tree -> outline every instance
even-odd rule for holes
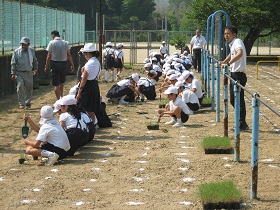
[[[174,48],[181,50],[181,53],[183,53],[183,48],[185,47],[186,39],[186,35],[184,34],[180,34],[182,33],[178,34],[174,33],[170,38],[169,44],[171,44],[171,45],[176,47]]]
[[[132,29],[134,29],[134,25],[135,21],[138,21],[140,19],[136,16],[131,16],[130,19],[131,22],[132,20]]]
[[[154,19],[155,17],[156,21],[156,31],[158,27],[158,18],[162,16],[161,15],[160,13],[154,13],[153,16]]]
[[[174,31],[178,31],[179,29],[179,22],[174,12],[170,13],[167,13],[168,19],[168,21],[171,26],[171,30]]]
[[[280,32],[280,27],[279,23],[280,19],[280,14],[277,8],[280,8],[280,1],[260,0],[233,0],[229,1],[213,0],[195,0],[191,5],[192,13],[186,13],[185,15],[190,18],[197,22],[204,29],[206,26],[208,16],[214,13],[215,11],[220,10],[227,12],[231,24],[235,25],[239,31],[244,28],[248,28],[248,32],[245,37],[243,41],[246,49],[247,54],[249,56],[254,43],[257,39],[257,38],[267,36],[275,32]],[[268,31],[264,34],[261,34],[262,31]]]

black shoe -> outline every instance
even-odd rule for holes
[[[141,99],[141,102],[144,102],[144,99]]]
[[[240,132],[247,132],[249,130],[249,126],[248,125],[246,126],[240,127]],[[232,132],[235,132],[235,128],[233,128],[229,130]]]

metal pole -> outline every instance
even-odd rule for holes
[[[271,55],[271,42],[272,44],[271,39],[271,33],[269,37],[270,39],[269,51],[269,55]]]
[[[100,54],[99,61],[102,66],[102,30],[101,32],[102,25],[101,21],[102,17],[102,2],[103,1],[99,0],[99,52]]]
[[[214,101],[215,91],[215,75],[214,62],[215,62],[212,58],[211,60],[211,70],[212,68],[211,75],[211,80],[212,78],[211,85],[212,83],[211,88],[212,108],[212,112],[214,109],[214,105],[215,105]],[[214,56],[214,21],[215,15],[212,16],[211,25],[211,56]]]
[[[45,29],[46,35],[46,44],[45,42],[46,46],[47,48],[47,36],[48,38],[47,31],[47,19],[48,21],[47,14],[47,6],[45,7],[46,9],[46,31]]]
[[[207,63],[207,59],[206,54],[207,56],[206,52],[207,54],[207,50],[204,49],[204,84],[203,82],[204,86],[204,92],[206,95],[207,91],[207,85],[206,80],[207,82],[206,78],[207,80],[207,67],[206,69]]]
[[[167,13],[165,13],[165,29],[166,33],[165,36],[165,40],[168,41],[167,30],[168,32],[167,27]],[[169,49],[168,48],[168,50],[169,50]],[[169,51],[168,52],[169,54]]]
[[[96,36],[95,34],[96,42],[96,50],[97,48],[97,43],[99,43],[98,40],[98,34],[97,36],[98,32],[98,12],[96,12]]]
[[[130,31],[130,65],[132,65],[133,61],[133,52],[132,48],[133,44],[132,41],[133,43],[132,36],[132,31]]]
[[[105,14],[103,14],[103,34],[105,34]],[[105,37],[106,37],[106,36],[105,35]]]
[[[223,115],[224,119],[224,137],[228,137],[228,78],[224,75],[227,74],[228,74],[228,68],[226,65],[224,69],[223,67],[224,84],[224,111]]]
[[[210,51],[208,49],[207,58],[207,98],[210,98],[210,68],[209,70],[210,66],[210,58],[208,56],[210,55]]]
[[[2,55],[4,55],[4,34],[5,36],[4,29],[5,24],[4,17],[4,13],[5,15],[4,8],[4,0],[2,0],[2,21],[1,26],[2,24],[2,29],[1,33],[2,35]]]
[[[240,128],[239,130],[240,124],[240,88],[237,84],[238,82],[236,81],[234,85],[234,94],[235,102],[234,106],[235,110],[235,124],[234,128],[235,134],[235,145],[234,149],[235,159],[236,162],[239,162],[240,158]]]
[[[216,63],[216,67],[217,69],[216,73],[217,77],[216,86],[216,122],[220,122],[220,68],[218,64],[219,63]]]
[[[253,115],[252,134],[252,148],[251,167],[252,171],[251,186],[250,199],[256,199],[257,197],[257,192],[258,172],[258,157],[259,137],[259,114],[260,100],[259,102],[256,98],[257,95],[259,97],[257,93],[255,93],[253,99],[252,97]]]
[[[36,18],[35,11],[35,2],[33,5],[33,15],[34,13],[33,20],[33,33],[34,31],[33,35],[34,49],[35,51],[36,48],[36,44],[35,46],[36,42],[36,34],[35,27],[36,23],[35,18],[36,20],[35,16]]]
[[[201,74],[202,82],[203,82],[204,68],[204,50],[202,47],[201,52]]]
[[[117,43],[116,39],[117,41],[116,34],[116,30],[114,30],[114,47],[116,47],[116,41]]]

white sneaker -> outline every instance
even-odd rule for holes
[[[54,152],[52,153],[54,153],[53,157],[49,157],[46,163],[45,162],[45,166],[51,166],[52,165],[58,160],[59,156],[59,155]]]
[[[164,123],[168,125],[172,125],[176,124],[176,121],[172,120],[171,121]]]
[[[182,122],[178,122],[178,121],[172,126],[175,127],[184,127],[184,124]]]
[[[120,101],[119,99],[119,104],[129,104],[129,102],[127,102],[122,99]]]
[[[120,74],[117,74],[117,79],[121,80],[121,78]]]

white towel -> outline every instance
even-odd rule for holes
[[[30,66],[33,66],[33,56],[30,48],[28,46],[27,51],[28,49],[29,58]],[[18,56],[21,57],[22,53],[22,47],[20,46],[18,50]]]

